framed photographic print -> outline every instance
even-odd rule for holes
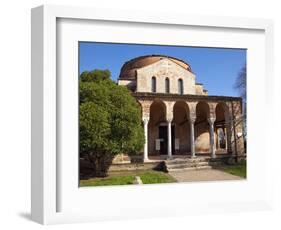
[[[155,12],[127,12],[57,6],[41,6],[32,10],[32,219],[42,224],[136,218],[159,217],[214,212],[230,212],[270,208],[272,187],[269,149],[270,141],[266,133],[270,132],[271,127],[261,124],[269,119],[263,108],[273,106],[271,91],[273,47],[272,35],[273,27],[271,20],[162,14]]]

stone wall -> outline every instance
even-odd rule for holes
[[[208,93],[205,89],[204,91],[204,88],[202,84],[197,84],[199,83],[195,84],[196,95],[208,95]]]
[[[129,89],[134,92],[136,89],[136,81],[134,80],[129,80],[119,79],[118,81],[118,85],[125,86]]]
[[[183,79],[183,94],[196,94],[195,85],[195,75],[180,66],[172,61],[168,59],[163,59],[159,61],[150,65],[144,67],[137,70],[137,87],[136,92],[152,92],[151,85],[151,79],[154,75],[156,78],[156,93],[165,93],[165,79],[169,77],[170,85],[170,93],[174,94],[178,94],[178,79]]]
[[[176,154],[185,154],[190,152],[190,127],[188,122],[186,122],[181,125],[175,125],[175,138],[179,139],[179,146],[180,150],[176,150]]]

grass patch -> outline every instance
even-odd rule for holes
[[[107,177],[103,178],[93,178],[85,180],[80,180],[80,185],[81,187],[90,186],[96,186],[117,185],[124,185],[133,184],[135,179],[135,176],[140,176],[140,177],[143,182],[143,184],[147,184],[164,183],[176,182],[176,180],[167,173],[152,170],[142,171],[138,171],[140,170],[136,171],[128,171],[112,173]]]
[[[133,184],[134,178],[134,176],[108,176],[110,177],[100,178],[93,178],[86,180],[80,180],[80,185],[81,187],[86,186],[97,186],[114,185],[122,185]]]
[[[246,170],[247,172],[246,167],[246,161],[244,161],[240,164],[228,166],[223,168],[224,171],[233,175],[239,176],[245,178],[246,178],[247,175]]]
[[[167,173],[154,171],[150,171],[145,173],[141,175],[140,174],[141,181],[142,179],[143,184],[148,184],[163,183],[167,183],[176,182],[176,180],[171,176]]]

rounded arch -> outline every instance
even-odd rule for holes
[[[216,146],[218,150],[224,152],[227,150],[227,146],[230,146],[230,134],[229,117],[229,109],[225,102],[221,102],[217,104],[215,110],[216,117],[215,126],[215,130],[217,138],[216,142]]]
[[[166,115],[167,109],[166,104],[161,100],[158,99],[154,100],[150,106],[150,117],[148,125],[148,151],[149,151],[148,155],[152,156],[153,155],[159,155],[162,150],[166,153],[167,151],[160,148],[160,150],[156,148],[156,140],[159,139],[159,128],[162,124],[166,124]],[[165,145],[165,150],[167,147],[167,145]]]
[[[173,107],[173,121],[177,124],[181,124],[183,122],[187,122],[189,119],[190,110],[188,105],[185,101],[181,101],[181,100],[175,103]]]
[[[194,125],[195,133],[195,150],[197,153],[208,154],[210,153],[210,141],[209,126],[208,119],[210,116],[210,108],[209,104],[203,101],[201,101],[197,103],[196,108],[196,120]]]
[[[205,120],[210,117],[210,108],[209,104],[203,101],[201,101],[197,103],[196,108],[196,120],[199,122]]]
[[[221,102],[217,104],[216,107],[215,111],[216,117],[216,121],[218,122],[223,120],[227,120],[229,117],[229,109],[226,103],[225,102]]]
[[[176,102],[173,107],[173,117],[174,131],[175,145],[174,143],[175,149],[175,153],[178,154],[186,154],[191,151],[190,134],[190,123],[189,125],[190,110],[188,105],[185,101],[179,100],[181,101],[176,101]]]
[[[165,103],[161,100],[154,100],[150,106],[150,122],[153,123],[158,123],[165,122],[166,120],[166,107]]]

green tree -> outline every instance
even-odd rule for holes
[[[142,148],[144,143],[144,136],[141,121],[141,113],[139,105],[126,87],[122,86],[118,86],[115,82],[110,79],[110,72],[107,70],[96,70],[89,72],[83,72],[80,76],[80,124],[80,155],[87,155],[94,168],[95,176],[106,176],[109,167],[115,155],[119,153],[125,153],[131,155],[138,154]]]

